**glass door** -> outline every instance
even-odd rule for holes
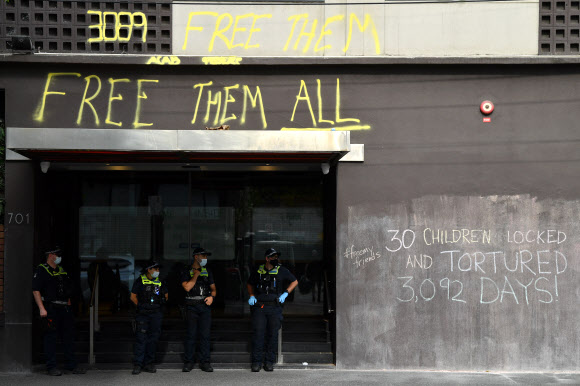
[[[164,265],[163,272],[172,293],[179,294],[178,277],[182,266],[188,263],[189,253],[187,225],[188,221],[188,180],[186,174],[164,175],[148,175],[107,173],[83,176],[81,183],[81,200],[78,212],[78,243],[81,275],[80,279],[83,303],[88,304],[91,299],[97,268],[99,273],[99,315],[124,315],[130,308],[129,294],[133,284],[150,260],[158,260]]]
[[[300,280],[301,286],[287,300],[285,313],[309,315],[323,315],[322,271],[324,267],[322,185],[321,175],[315,174],[310,175],[287,173],[268,174],[262,173],[247,174],[233,173],[191,173],[191,238],[193,246],[200,246],[212,252],[209,262],[214,274],[218,294],[214,307],[214,313],[224,317],[242,317],[249,314],[246,285],[250,272],[264,262],[264,251],[270,247],[282,253],[280,261]]]
[[[321,173],[254,173],[206,172],[162,173],[146,172],[138,173],[116,172],[86,174],[79,177],[81,199],[78,209],[78,246],[83,304],[89,304],[97,266],[99,271],[99,314],[103,316],[124,316],[130,308],[129,294],[133,283],[152,258],[162,264],[161,277],[169,286],[169,316],[179,317],[178,307],[184,296],[179,275],[191,265],[191,250],[199,245],[212,253],[208,265],[213,271],[218,294],[213,307],[215,316],[238,318],[248,315],[246,283],[250,273],[264,262],[264,253],[269,247],[281,252],[281,262],[299,279],[299,286],[285,303],[285,315],[322,315],[324,311],[324,298],[323,277],[325,268],[323,190]]]

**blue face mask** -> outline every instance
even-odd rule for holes
[[[207,262],[207,259],[201,259],[201,261],[199,263],[201,267],[202,267],[206,266]]]
[[[61,263],[62,259],[62,257],[61,256],[57,256],[55,260],[54,259],[54,263],[58,265],[59,264]]]
[[[154,278],[158,278],[160,273],[159,271],[155,271],[150,275]]]

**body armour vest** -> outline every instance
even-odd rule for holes
[[[54,300],[59,301],[68,301],[72,294],[72,283],[67,273],[61,266],[57,266],[56,271],[52,271],[50,266],[46,264],[40,264],[41,267],[45,269],[50,276],[56,288],[56,299],[45,299],[52,302]]]
[[[207,270],[205,267],[201,267],[201,272],[196,281],[196,283],[192,289],[187,293],[186,298],[200,297],[206,297],[210,295],[211,291],[209,281],[209,275]],[[189,273],[192,278],[194,274],[193,268]]]
[[[163,295],[161,289],[162,284],[158,277],[153,280],[149,280],[145,274],[141,275],[141,280],[143,285],[142,290],[138,295],[138,305],[140,308],[149,309],[159,308],[162,303]]]
[[[282,283],[277,282],[278,266],[269,271],[266,270],[264,263],[258,267],[259,280],[256,289],[257,295],[278,295],[279,293],[278,289]]]

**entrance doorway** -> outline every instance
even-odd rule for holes
[[[40,215],[50,219],[49,226],[41,219],[39,236],[61,246],[78,281],[77,309],[81,320],[88,318],[88,310],[94,288],[96,267],[99,267],[99,316],[102,323],[130,323],[132,307],[129,296],[132,285],[151,258],[162,264],[161,277],[169,286],[169,301],[165,318],[165,330],[181,330],[179,306],[185,296],[180,281],[181,273],[190,266],[192,249],[200,246],[213,253],[207,265],[213,272],[218,294],[213,306],[214,330],[213,340],[228,341],[228,332],[248,323],[250,312],[246,285],[250,272],[262,263],[265,249],[274,248],[281,253],[281,262],[299,279],[299,285],[287,300],[284,308],[285,326],[295,322],[307,326],[323,326],[329,345],[331,324],[328,312],[333,291],[328,285],[333,271],[334,237],[326,237],[334,222],[334,177],[311,171],[290,172],[258,172],[204,171],[197,168],[178,172],[132,171],[121,170],[80,172],[55,170],[41,176]],[[284,331],[286,341],[298,340],[300,344],[309,344],[294,326]],[[172,339],[179,343],[183,336],[168,334],[168,348]],[[171,355],[163,355],[162,361],[171,361]],[[320,352],[320,341],[311,343]],[[323,359],[332,363],[332,352]],[[231,362],[224,353],[224,361]]]

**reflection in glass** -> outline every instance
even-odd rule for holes
[[[299,279],[300,285],[285,303],[285,313],[297,315],[323,315],[322,281],[325,255],[323,231],[324,222],[321,174],[203,174],[192,172],[159,175],[148,173],[132,173],[129,182],[119,174],[82,175],[81,203],[78,212],[78,247],[81,264],[81,285],[86,305],[91,297],[91,287],[97,267],[100,273],[100,288],[101,314],[124,312],[130,309],[129,292],[147,262],[152,258],[162,263],[161,276],[169,285],[169,314],[178,315],[177,306],[184,294],[179,278],[182,272],[189,269],[192,248],[200,246],[213,253],[207,266],[213,270],[218,294],[212,307],[216,316],[238,317],[250,314],[247,303],[246,282],[250,272],[264,262],[264,250],[274,248],[282,254],[280,261]]]

